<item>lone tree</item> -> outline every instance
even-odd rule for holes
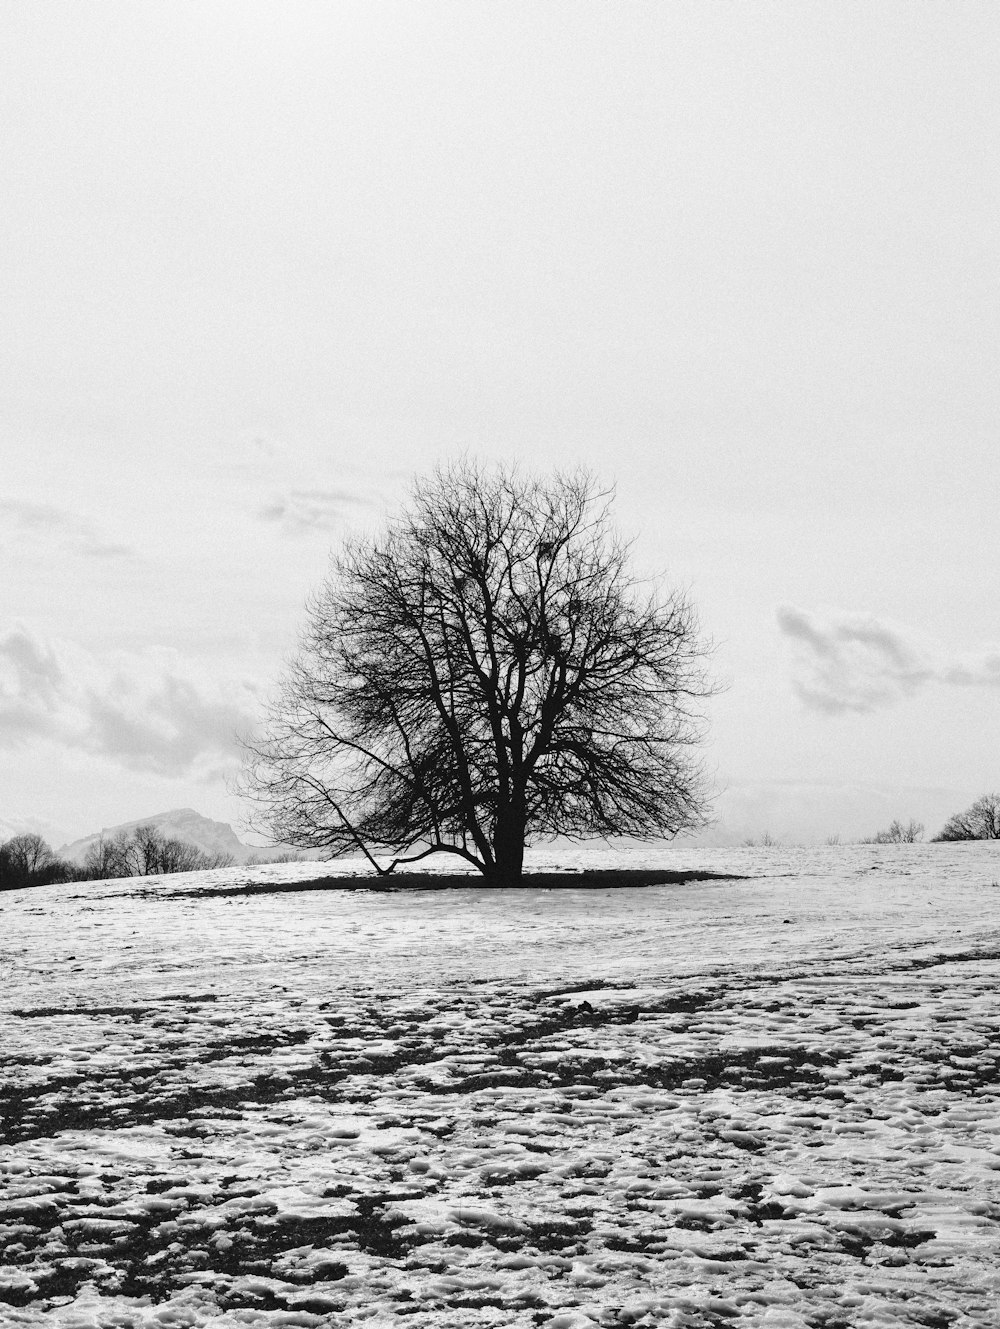
[[[308,605],[308,626],[258,738],[245,740],[244,790],[259,806],[258,825],[279,842],[326,850],[331,857],[360,849],[381,874],[441,851],[474,865],[492,885],[515,884],[521,879],[525,843],[535,837],[671,836],[704,821],[702,786],[690,749],[702,735],[698,703],[712,693],[693,609],[681,594],[645,586],[629,571],[628,548],[609,524],[609,496],[585,470],[542,479],[461,460],[414,484],[411,504],[378,538],[349,541],[333,558],[330,576]],[[376,852],[392,856],[386,867],[375,860]]]
[[[934,839],[938,841],[1000,840],[1000,794],[992,793],[981,796],[966,811],[956,814],[949,819],[942,830]]]

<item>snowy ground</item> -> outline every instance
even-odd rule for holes
[[[800,850],[658,850],[649,863],[759,874],[755,879],[612,891],[486,891],[217,893],[249,880],[285,885],[316,873],[316,865],[282,865],[152,881],[49,888],[0,896],[0,1013],[5,1141],[0,1157],[0,1326],[421,1326],[754,1325],[840,1329],[860,1325],[1000,1326],[1000,845]]]

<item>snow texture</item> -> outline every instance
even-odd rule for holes
[[[0,1158],[0,1325],[116,1329],[272,1326],[534,1327],[763,1325],[764,1329],[1000,1325],[1000,925],[1000,846],[912,846],[778,850],[658,849],[627,864],[753,873],[751,879],[635,889],[487,891],[475,883],[441,891],[289,888],[318,875],[317,864],[296,864],[127,882],[50,887],[0,896],[4,1145]],[[614,855],[575,851],[561,865],[621,863]]]

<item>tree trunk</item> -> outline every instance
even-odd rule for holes
[[[498,821],[494,834],[494,865],[488,878],[489,884],[502,887],[509,886],[519,886],[522,881],[525,834],[524,819],[513,813],[509,813]]]

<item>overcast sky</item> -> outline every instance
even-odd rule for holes
[[[717,789],[718,836],[850,837],[914,815],[931,830],[1000,780],[1000,469],[998,465],[1000,13],[994,3],[469,3],[258,3],[0,2],[0,291],[0,827],[36,819],[56,839],[185,804],[239,826],[241,806],[227,791],[235,727],[250,722],[303,623],[303,602],[344,533],[377,525],[417,473],[460,451],[548,468],[581,460],[618,485],[616,513],[642,564],[690,590],[728,690],[712,703],[707,765]]]

